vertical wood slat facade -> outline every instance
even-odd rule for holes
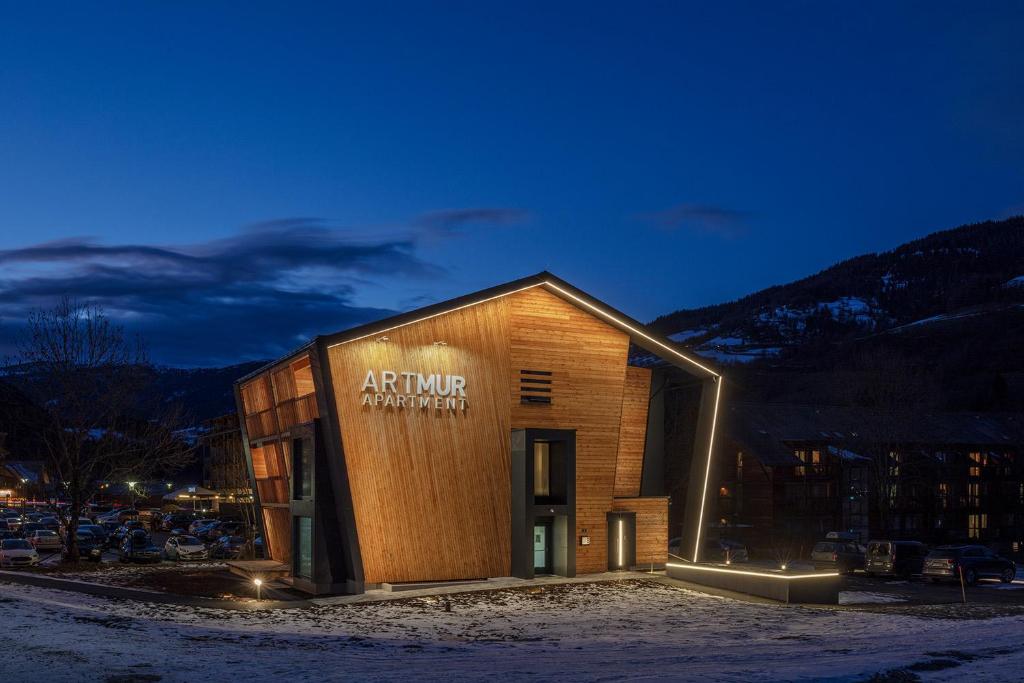
[[[616,498],[613,502],[613,510],[636,513],[636,565],[641,568],[652,565],[656,567],[663,566],[668,559],[668,497],[637,497],[633,498]]]
[[[640,491],[647,423],[647,418],[652,372],[646,368],[628,366],[626,370],[625,383],[623,394],[615,480],[614,495],[618,497],[636,497],[640,495]]]
[[[576,572],[593,573],[607,570],[607,513],[611,507],[629,340],[624,333],[545,290],[537,288],[509,296],[510,330],[513,392],[511,396],[512,428],[576,429],[576,528],[573,541],[576,549]],[[553,379],[552,404],[522,404],[518,398],[519,369],[551,370]],[[590,545],[580,546],[577,539],[585,535],[591,538]]]
[[[308,422],[319,417],[310,374],[308,356],[302,356],[290,363],[275,367],[258,375],[240,387],[247,437],[250,441],[250,454],[255,482],[253,488],[261,504],[266,548],[271,558],[287,563],[291,556],[291,517],[289,508],[291,465],[289,431],[294,426]]]
[[[328,354],[349,477],[365,581],[371,583],[507,576],[510,570],[510,427],[507,388],[509,369],[507,300],[500,299],[387,332],[387,342],[371,338],[329,348]],[[385,370],[464,375],[469,406],[465,411],[390,408],[360,405],[361,387],[368,370]]]

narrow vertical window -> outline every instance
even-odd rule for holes
[[[551,495],[550,479],[550,444],[547,442],[538,442],[534,442],[534,496],[546,498]]]

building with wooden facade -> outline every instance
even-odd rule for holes
[[[630,318],[546,272],[460,298],[314,340],[284,358],[236,382],[236,394],[247,460],[269,557],[290,566],[294,586],[315,593],[359,592],[378,585],[550,574],[570,576],[636,566],[660,566],[666,563],[669,509],[668,487],[650,472],[663,472],[666,461],[686,463],[687,494],[672,501],[684,521],[685,553],[697,558],[722,378],[702,360],[692,358]],[[667,382],[690,383],[698,399],[685,452],[666,452],[663,414],[656,397]],[[655,367],[640,367],[628,361],[637,350],[664,361]]]

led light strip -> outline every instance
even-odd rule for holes
[[[666,567],[678,568],[703,571],[734,574],[754,576],[770,578],[782,580],[791,580],[820,578],[837,577],[841,575],[837,572],[827,572],[810,574],[786,575],[764,572],[728,569],[717,567],[672,563],[666,563]]]
[[[619,325],[628,329],[637,335],[662,348],[676,356],[707,372],[718,378],[718,373],[709,368],[686,356],[675,349],[652,337],[610,314],[600,308],[552,283],[545,281],[544,284],[596,312]]]
[[[714,409],[709,439],[709,447],[703,489],[701,499],[699,518],[696,533],[696,539],[693,560],[695,562],[699,561],[699,552],[707,490],[708,486],[714,441],[716,431],[718,410],[722,383],[723,383],[722,377],[719,376],[715,379],[717,384],[714,405]]]

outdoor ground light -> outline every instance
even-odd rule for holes
[[[253,582],[256,588],[257,594],[257,600],[259,601],[261,598],[261,593],[262,579],[256,578]]]

